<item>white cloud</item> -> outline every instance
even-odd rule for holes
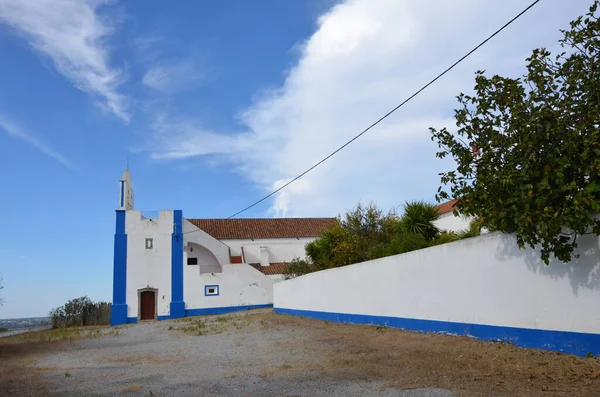
[[[218,155],[229,161],[246,177],[263,187],[266,193],[280,186],[318,161],[362,130],[415,91],[528,5],[530,0],[508,0],[503,2],[416,0],[351,0],[335,6],[319,18],[316,32],[302,44],[299,58],[281,87],[259,100],[242,114],[241,120],[248,129],[237,134],[206,131],[198,121],[166,115],[155,125],[158,139],[153,153],[154,157],[179,159],[193,156]],[[525,59],[533,48],[541,46],[555,47],[560,34],[559,29],[568,27],[568,21],[588,10],[589,0],[550,1],[542,2],[477,53],[370,132],[310,173],[278,194],[267,212],[277,215],[331,215],[352,207],[359,200],[374,200],[387,209],[409,199],[433,199],[439,183],[438,173],[451,167],[451,163],[435,159],[436,145],[430,141],[429,127],[452,127],[457,93],[469,91],[474,84],[474,73],[477,69],[517,77],[525,73]]]
[[[76,170],[76,168],[66,157],[52,149],[35,137],[25,131],[4,115],[0,114],[0,130],[2,130],[11,137],[28,143],[43,153],[51,157],[71,170]]]
[[[0,0],[0,21],[11,26],[27,39],[33,48],[51,59],[59,72],[81,90],[101,98],[100,106],[127,122],[130,118],[127,98],[117,90],[123,81],[122,71],[110,66],[107,46],[105,40],[111,34],[113,29],[107,21],[99,17],[96,12],[99,5],[110,2],[106,0]]]
[[[156,65],[150,68],[144,75],[142,80],[143,84],[161,93],[173,93],[194,87],[197,83],[201,81],[203,76],[193,64],[189,62],[181,62],[183,63],[162,64]]]

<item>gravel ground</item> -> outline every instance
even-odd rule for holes
[[[360,396],[446,397],[456,395],[444,389],[421,389],[399,390],[382,383],[344,376],[326,375],[319,370],[328,359],[327,354],[314,339],[310,329],[287,326],[273,326],[260,315],[274,316],[264,310],[219,316],[212,316],[181,321],[166,321],[137,324],[104,331],[105,336],[72,342],[68,348],[53,353],[38,361],[37,366],[44,369],[51,395],[64,396],[271,396],[313,396],[317,395],[350,397]]]

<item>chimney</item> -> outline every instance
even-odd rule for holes
[[[265,267],[270,265],[268,247],[264,246],[261,246],[260,249],[260,262],[261,266]]]

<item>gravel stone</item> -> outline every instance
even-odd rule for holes
[[[72,343],[65,350],[51,354],[36,364],[49,370],[45,376],[49,382],[51,394],[58,396],[227,396],[329,396],[352,397],[356,396],[411,397],[450,397],[456,395],[451,391],[439,389],[421,389],[401,390],[390,388],[379,382],[369,382],[365,380],[327,377],[317,371],[305,369],[325,359],[316,348],[312,348],[309,334],[305,330],[280,327],[270,330],[249,325],[237,328],[227,325],[229,321],[241,320],[250,312],[242,312],[219,317],[225,324],[221,333],[197,336],[185,334],[177,329],[187,323],[171,321],[152,322],[119,327],[117,336],[114,328],[104,331],[105,335],[99,338],[82,340]]]

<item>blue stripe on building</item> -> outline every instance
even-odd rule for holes
[[[204,308],[194,309],[185,309],[185,316],[194,316],[209,315],[229,313],[239,311],[251,310],[255,309],[270,308],[274,306],[271,304],[264,304],[260,305],[235,306],[225,307]]]
[[[172,243],[171,247],[172,251],[171,256],[171,290],[172,294],[170,306],[170,318],[180,318],[185,316],[185,303],[183,297],[183,248],[184,244],[183,239],[183,219],[182,210],[174,210],[174,229],[172,235]]]
[[[127,236],[125,232],[126,212],[123,210],[116,210],[116,226],[114,242],[113,279],[113,299],[112,303],[110,325],[118,325],[127,323],[126,287],[127,263]]]
[[[121,181],[120,184],[121,189],[120,190],[120,207],[124,207],[124,199],[125,181]]]
[[[185,309],[185,317],[208,315],[212,315],[229,313],[233,312],[267,308],[271,308],[274,306],[271,304],[262,304],[260,305],[230,306],[228,307],[201,308],[193,309]],[[137,317],[127,317],[127,323],[133,324],[138,322]],[[179,318],[167,315],[165,316],[158,316],[159,321],[172,319],[173,318]]]
[[[520,347],[534,348],[562,352],[586,357],[589,353],[596,355],[600,354],[600,334],[581,333],[575,332],[542,330],[534,329],[475,324],[405,318],[315,311],[280,308],[274,308],[275,313],[306,317],[334,322],[358,324],[380,325],[414,331],[439,333],[466,336],[488,341],[504,341]]]

